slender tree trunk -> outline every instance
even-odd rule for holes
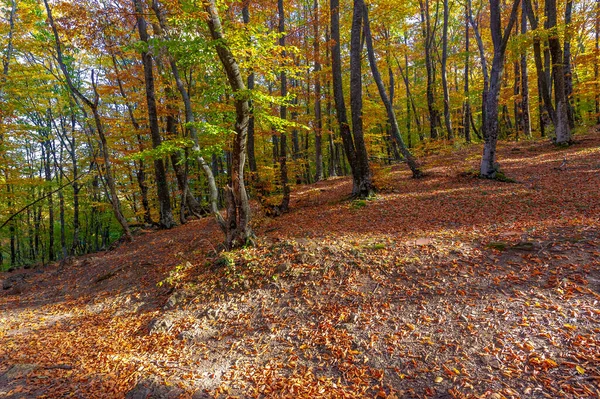
[[[442,50],[441,69],[444,103],[444,116],[448,140],[454,140],[454,135],[452,125],[450,109],[449,91],[448,87],[447,74],[448,43],[448,29],[449,11],[448,0],[443,0],[444,13],[443,20]]]
[[[463,116],[463,126],[465,141],[469,144],[471,141],[470,126],[471,112],[471,108],[469,96],[470,95],[469,82],[470,47],[469,22],[470,15],[469,2],[467,2],[465,7],[465,55],[464,78],[464,103],[463,107],[464,111]]]
[[[522,122],[521,129],[526,137],[531,138],[531,124],[529,92],[529,83],[527,60],[527,49],[523,48],[521,51],[520,61],[521,83],[521,124]],[[521,19],[521,29],[520,31],[521,35],[526,35],[527,31],[527,22],[525,1],[522,2]]]
[[[219,191],[216,184],[215,176],[206,160],[200,154],[200,149],[199,140],[189,93],[185,86],[180,74],[176,61],[173,57],[169,56],[169,64],[178,90],[182,98],[184,104],[185,110],[186,128],[193,142],[192,150],[195,154],[197,163],[200,165],[207,178],[209,193],[209,200],[211,211],[222,231],[226,233],[226,223],[219,210],[218,202],[219,200]],[[168,29],[165,18],[158,0],[152,0],[152,7],[158,19],[162,31],[166,33]]]
[[[432,56],[432,52],[435,36],[431,26],[429,10],[429,0],[419,0],[423,36],[424,40],[425,62],[427,78],[427,85],[426,92],[430,126],[430,137],[433,139],[437,139],[439,135],[438,129],[440,125],[440,119],[439,112],[435,106],[435,100],[434,89],[435,83],[434,68]]]
[[[255,156],[255,126],[254,111],[253,102],[249,100],[250,110],[250,117],[248,126],[248,130],[247,147],[249,168],[251,172],[256,173],[257,171],[257,166]],[[244,24],[248,25],[250,21],[249,12],[249,1],[245,1],[243,7],[242,12]],[[255,74],[252,70],[247,79],[247,84],[248,90],[254,90],[255,86]]]
[[[281,202],[276,211],[276,214],[280,214],[288,212],[289,208],[290,194],[290,189],[288,180],[287,157],[287,135],[285,131],[281,131],[279,136],[280,142],[279,152],[280,176],[283,193],[283,197]],[[284,50],[285,46],[285,18],[283,0],[278,0],[278,32],[282,35],[279,39],[279,44]],[[282,71],[280,75],[280,94],[283,99],[287,96],[287,76],[285,71]],[[280,119],[287,120],[287,106],[284,104],[280,106]],[[286,51],[282,50],[282,57],[286,58]]]
[[[94,92],[94,101],[92,102],[79,91],[74,85],[72,81],[63,59],[62,50],[58,34],[49,5],[47,0],[44,0],[45,7],[47,12],[48,18],[54,37],[58,63],[73,97],[81,99],[92,111],[97,132],[100,139],[100,146],[102,153],[104,164],[104,174],[110,193],[110,200],[115,217],[123,229],[125,236],[128,241],[132,241],[133,239],[128,223],[121,211],[120,201],[117,193],[115,181],[112,172],[112,168],[107,141],[104,132],[104,128],[100,116],[98,108],[99,102],[99,96],[96,89],[93,70],[91,75]]]
[[[235,132],[232,153],[231,184],[227,191],[228,203],[226,230],[226,247],[231,248],[245,245],[253,241],[254,235],[249,225],[251,215],[249,203],[244,182],[244,167],[246,155],[247,133],[250,110],[247,98],[243,94],[246,89],[238,64],[226,43],[215,3],[215,0],[207,0],[204,6],[205,11],[208,15],[207,23],[212,37],[216,42],[216,51],[227,75],[228,81],[234,93],[236,114]]]
[[[49,140],[51,125],[50,116],[50,111],[48,108],[47,113],[48,123],[45,134],[46,139],[42,144],[42,155],[43,159],[45,180],[47,185],[52,184],[51,161],[51,157],[52,151],[50,139]],[[51,194],[47,197],[48,209],[48,258],[50,262],[54,261],[56,257],[54,250],[54,206],[53,195]],[[46,190],[51,193],[53,188],[49,185]]]
[[[319,0],[314,0],[313,4],[314,22],[314,56],[315,96],[315,150],[315,181],[319,181],[324,178],[323,173],[322,138],[323,124],[322,118],[321,95],[321,82],[320,43],[319,8]]]
[[[400,133],[396,117],[393,108],[392,103],[388,97],[380,74],[376,63],[376,59],[374,51],[369,19],[366,7],[363,0],[355,0],[355,2],[362,6],[364,10],[364,29],[368,55],[369,61],[374,79],[377,85],[380,96],[387,112],[388,120],[391,125],[392,136],[399,148],[404,158],[411,170],[414,178],[418,178],[423,175],[417,162],[406,146]]]
[[[570,129],[576,128],[575,127],[576,114],[572,99],[573,93],[573,86],[571,56],[571,30],[574,28],[571,26],[572,20],[573,0],[567,0],[565,12],[565,23],[564,46],[565,90],[567,105],[568,120]]]
[[[538,90],[540,94],[544,108],[547,117],[541,116],[540,126],[544,126],[546,124],[546,120],[549,119],[555,126],[556,122],[556,113],[552,103],[549,77],[547,71],[547,67],[545,69],[542,51],[542,40],[538,32],[538,21],[534,12],[531,0],[523,0],[523,5],[528,17],[531,27],[534,32],[533,41],[534,57],[538,79]],[[545,126],[540,128],[545,131]]]
[[[594,79],[596,83],[595,86],[595,108],[596,114],[595,119],[597,124],[600,124],[600,66],[598,60],[600,53],[600,0],[596,0],[595,7],[596,7],[595,14],[595,50],[594,54],[595,58],[594,67]]]
[[[550,33],[548,39],[552,61],[552,69],[556,110],[555,131],[557,144],[569,144],[571,141],[571,135],[568,114],[568,101],[565,91],[565,71],[563,53],[557,29],[557,15],[556,0],[546,0],[545,4],[546,16]]]
[[[142,206],[144,214],[144,222],[148,224],[153,224],[148,196],[148,186],[146,182],[145,162],[141,159],[135,162],[136,169],[135,173],[142,200]],[[111,56],[115,70],[115,74],[120,93],[125,103],[131,123],[136,133],[136,138],[139,151],[143,151],[144,147],[142,138],[140,132],[141,132],[141,128],[134,114],[131,104],[128,100],[119,75],[118,63],[113,53]]]
[[[514,0],[508,24],[503,33],[501,23],[500,0],[490,0],[490,26],[494,52],[490,77],[490,85],[485,104],[486,111],[484,152],[481,160],[480,175],[486,178],[495,178],[498,171],[498,166],[496,162],[496,147],[499,133],[498,124],[498,104],[500,89],[501,88],[505,54],[509,36],[515,22],[519,0]]]
[[[467,0],[469,12],[469,17],[478,48],[480,61],[481,63],[483,79],[482,104],[481,108],[482,112],[482,127],[484,139],[487,134],[486,125],[487,127],[487,99],[490,88],[490,76],[488,72],[487,62],[485,56],[485,51],[482,39],[480,34],[478,24],[475,23],[472,15],[471,0]]]
[[[158,112],[156,104],[152,56],[149,52],[145,50],[141,52],[144,74],[146,96],[148,117],[153,149],[158,148],[161,144],[162,140],[158,122]],[[175,226],[175,221],[172,213],[170,196],[165,165],[162,159],[158,158],[154,160],[155,177],[156,182],[160,212],[160,217],[159,224],[161,228],[169,229]],[[148,45],[149,39],[143,6],[141,0],[133,0],[136,16],[138,31],[141,41]]]
[[[358,197],[365,198],[373,194],[374,189],[366,148],[364,141],[363,125],[362,70],[362,57],[363,41],[361,35],[363,30],[364,10],[364,2],[361,0],[354,0],[354,5],[352,21],[350,51],[350,95],[353,135],[356,152],[356,169],[359,175],[353,175],[354,179],[354,184],[353,195]]]

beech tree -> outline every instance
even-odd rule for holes
[[[485,140],[483,154],[481,162],[480,171],[481,176],[487,178],[495,178],[499,170],[496,160],[496,149],[498,138],[498,100],[502,79],[502,75],[504,67],[504,60],[509,37],[516,19],[519,2],[518,0],[513,1],[512,7],[508,23],[502,31],[500,0],[490,0],[490,25],[493,47],[493,52],[492,67],[489,78],[489,90],[486,95],[484,104],[485,112],[484,136]]]

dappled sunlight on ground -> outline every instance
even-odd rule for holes
[[[600,185],[599,138],[588,136],[570,148],[558,150],[547,142],[501,144],[499,160],[506,174],[515,184],[473,178],[481,146],[464,147],[454,154],[446,152],[425,158],[426,178],[413,180],[403,164],[390,167],[388,173],[377,174],[384,189],[369,201],[350,200],[351,180],[338,178],[295,189],[291,212],[273,220],[256,213],[258,247],[215,254],[222,237],[211,217],[168,231],[140,232],[134,243],[108,252],[85,256],[70,263],[26,272],[18,291],[0,292],[0,372],[13,377],[0,377],[0,398],[67,397],[120,398],[141,382],[172,397],[312,397],[316,398],[409,397],[501,398],[534,397],[598,397],[600,393],[600,203],[598,192]]]

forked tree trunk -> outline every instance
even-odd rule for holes
[[[330,0],[331,36],[332,42],[331,51],[333,90],[337,118],[343,145],[353,178],[353,196],[360,196],[361,187],[371,185],[371,177],[368,168],[366,174],[359,165],[357,152],[357,147],[362,146],[364,150],[364,139],[360,136],[361,142],[357,140],[356,136],[353,137],[348,121],[346,108],[343,91],[343,87],[341,63],[339,11],[339,0]],[[360,52],[355,50],[355,57],[360,63]],[[360,44],[360,25],[358,32],[354,32],[358,37]],[[356,68],[356,61],[354,65]],[[340,159],[344,162],[343,158]]]
[[[490,0],[490,26],[494,52],[490,77],[490,85],[484,105],[486,109],[486,119],[484,127],[485,131],[485,138],[484,149],[480,167],[480,176],[487,178],[495,178],[498,171],[498,166],[496,162],[496,149],[499,131],[498,126],[498,106],[499,94],[502,82],[502,77],[506,48],[510,34],[515,23],[519,0],[514,0],[508,24],[502,34],[501,21],[500,0]]]

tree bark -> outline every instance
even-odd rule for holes
[[[498,102],[501,85],[505,54],[509,36],[515,22],[519,0],[514,0],[508,24],[502,34],[501,19],[500,0],[490,0],[490,26],[494,52],[490,77],[490,85],[485,104],[486,112],[485,130],[484,139],[485,137],[484,149],[480,169],[480,176],[487,178],[496,178],[498,171],[498,166],[496,162],[496,147],[499,133],[498,124]]]
[[[280,180],[282,185],[283,195],[281,203],[276,207],[275,214],[279,215],[288,212],[290,199],[290,190],[288,178],[287,157],[287,134],[284,130],[279,133],[279,152]],[[285,15],[284,11],[283,0],[278,0],[278,31],[281,35],[279,39],[279,45],[282,49],[282,57],[286,58],[285,43]],[[286,73],[283,69],[280,74],[280,94],[283,99],[288,95],[287,87],[287,77]],[[284,102],[280,107],[280,118],[287,121],[287,107]]]
[[[470,95],[469,82],[470,46],[469,24],[470,12],[470,2],[466,2],[465,11],[465,55],[464,78],[464,88],[463,121],[463,134],[467,143],[471,142],[470,126],[471,112],[471,108],[469,96]]]
[[[244,182],[244,167],[246,155],[247,133],[250,110],[246,93],[246,88],[238,64],[228,46],[224,36],[221,23],[214,0],[208,0],[203,6],[208,15],[207,23],[212,37],[215,41],[217,54],[226,72],[229,84],[234,92],[235,105],[236,111],[235,134],[232,151],[231,186],[227,188],[228,206],[226,229],[226,245],[229,249],[252,243],[254,239],[254,235],[249,225],[251,215],[249,203]]]
[[[571,143],[571,135],[568,114],[568,105],[565,90],[565,71],[562,47],[561,46],[557,28],[557,13],[556,0],[546,0],[545,5],[546,17],[548,24],[548,28],[550,31],[548,39],[552,61],[552,73],[553,77],[556,112],[555,128],[556,142],[558,144],[566,145]]]
[[[448,45],[448,29],[449,11],[448,0],[443,0],[444,14],[443,19],[442,47],[441,74],[443,90],[444,110],[444,116],[448,140],[454,140],[454,135],[452,125],[450,110],[449,89],[448,90],[447,71]]]
[[[368,156],[364,142],[363,121],[362,74],[362,57],[363,41],[361,35],[363,30],[364,10],[364,2],[361,0],[354,0],[354,5],[352,21],[350,51],[350,94],[352,125],[352,130],[356,152],[355,156],[356,168],[358,175],[353,175],[354,181],[353,195],[357,197],[364,198],[368,197],[373,194],[374,188],[370,168],[368,162]]]
[[[572,21],[573,0],[567,0],[565,11],[565,24],[564,45],[565,89],[565,93],[567,104],[568,121],[570,129],[575,129],[576,111],[573,102],[573,82],[571,58],[571,30],[573,29],[571,25]]]
[[[439,112],[435,106],[435,96],[434,91],[435,83],[434,66],[432,56],[432,51],[435,37],[434,30],[432,29],[429,11],[429,0],[419,0],[422,30],[424,41],[425,62],[427,78],[427,84],[426,93],[430,125],[430,135],[431,139],[437,139],[439,135],[438,129],[441,125]]]
[[[418,178],[422,176],[422,172],[416,160],[406,146],[400,133],[399,128],[392,103],[388,97],[379,71],[376,62],[370,26],[370,22],[368,16],[368,12],[363,0],[354,0],[362,6],[364,10],[364,29],[369,62],[371,67],[372,74],[376,83],[382,101],[386,109],[387,114],[391,127],[392,137],[398,146],[405,160],[412,172],[414,178]]]
[[[158,113],[155,94],[153,67],[153,61],[151,53],[146,49],[141,52],[144,74],[148,119],[153,149],[158,148],[161,144],[162,140],[158,122]],[[169,229],[175,226],[175,221],[172,213],[170,196],[165,165],[162,158],[154,158],[155,177],[160,211],[159,227]],[[149,36],[147,30],[147,24],[143,15],[144,11],[141,0],[133,0],[136,16],[138,31],[140,39],[147,46],[149,46]]]
[[[319,181],[324,178],[323,173],[322,139],[323,122],[322,119],[321,94],[321,80],[320,45],[319,6],[319,0],[314,0],[313,5],[313,9],[314,19],[313,24],[314,34],[313,43],[314,55],[315,97],[314,113],[315,117],[315,181]]]
[[[526,137],[531,138],[531,118],[530,114],[529,83],[527,60],[527,49],[521,49],[520,64],[521,86],[521,102],[520,106],[521,116],[521,129]],[[520,32],[524,36],[527,32],[527,22],[525,2],[522,2],[521,19],[521,28]]]
[[[250,114],[248,128],[247,148],[249,169],[252,173],[257,173],[257,167],[255,155],[255,127],[254,110],[253,103],[250,99],[249,103],[250,109]],[[250,21],[249,10],[249,1],[245,1],[242,10],[243,20],[245,25],[248,25]],[[254,90],[255,86],[255,74],[253,70],[249,75],[247,79],[247,86],[248,90]]]

